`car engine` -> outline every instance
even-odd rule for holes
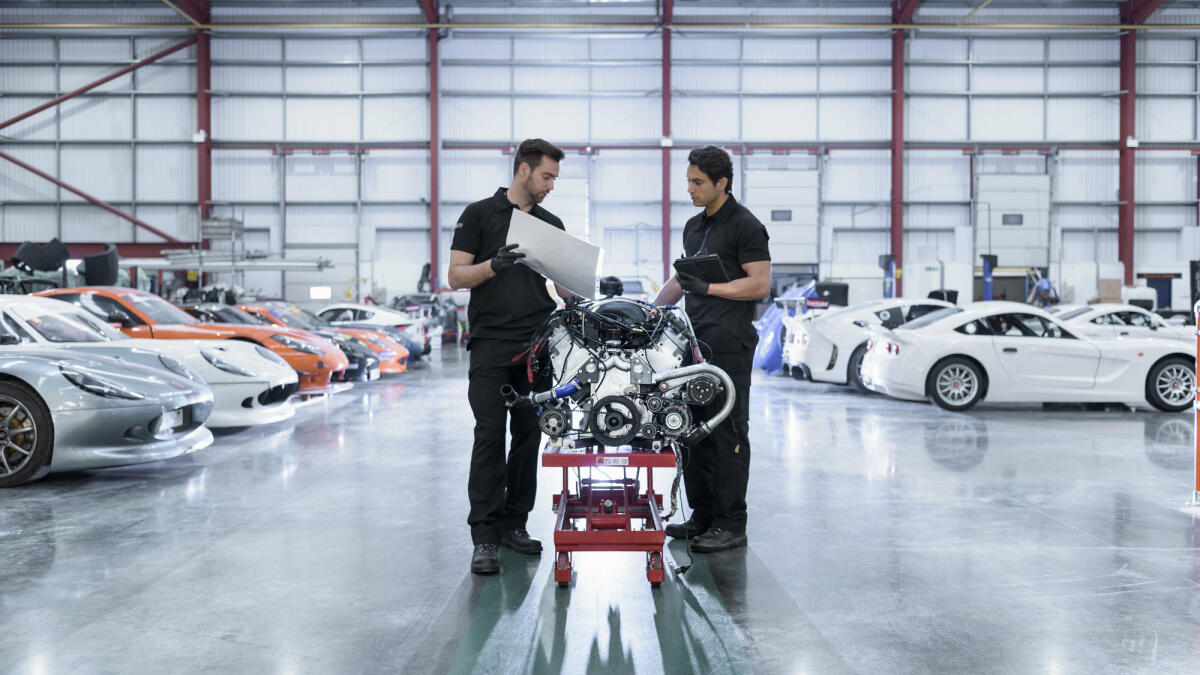
[[[695,336],[685,311],[677,307],[662,307],[614,295],[620,293],[619,281],[616,288],[600,288],[610,296],[599,300],[568,300],[566,307],[553,313],[530,343],[529,371],[534,380],[554,384],[548,389],[521,396],[509,385],[501,390],[509,406],[530,406],[539,408],[539,427],[550,439],[550,444],[568,449],[631,446],[634,450],[658,452],[675,442],[690,446],[708,435],[733,409],[736,393],[726,372],[702,361]],[[699,415],[722,396],[724,404],[709,419],[699,419]]]

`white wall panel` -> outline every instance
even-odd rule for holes
[[[1041,61],[1044,56],[1044,42],[1039,39],[1002,39],[978,38],[974,41],[974,58],[979,61]]]
[[[241,98],[215,97],[212,101],[213,128],[212,133],[213,140],[247,140],[270,141],[283,139],[283,104],[280,98]]]
[[[586,139],[589,131],[589,110],[588,101],[583,99],[558,100],[554,99],[516,99],[513,104],[513,135],[518,139],[538,137],[564,140],[577,139]]]
[[[319,39],[289,38],[284,40],[284,58],[289,61],[353,61],[359,58],[358,40],[352,38],[338,39]]]
[[[19,201],[56,200],[58,188],[52,183],[9,162],[3,160],[0,164],[0,203],[8,200]],[[52,146],[18,145],[20,146],[0,146],[0,150],[50,175],[57,174],[55,151]]]
[[[1137,41],[1137,60],[1142,63],[1158,61],[1169,61],[1194,60],[1196,56],[1195,49],[1195,41],[1190,39],[1172,39],[1143,37]]]
[[[118,243],[134,241],[133,224],[128,221],[97,207],[86,204],[70,204],[62,206],[62,240],[69,242],[109,242]]]
[[[906,207],[904,225],[906,229],[934,229],[950,231],[958,227],[966,227],[970,225],[970,208],[966,205],[915,204]],[[953,241],[953,232],[948,232],[947,236]]]
[[[352,141],[360,138],[358,101],[351,99],[341,99],[301,98],[286,100],[286,136],[287,140],[304,141],[322,140],[339,141]]]
[[[355,92],[360,91],[359,82],[359,75],[357,66],[317,66],[312,67],[290,66],[285,69],[285,85],[288,92],[305,93]]]
[[[1115,67],[1082,67],[1056,66],[1048,68],[1048,91],[1053,92],[1115,92],[1120,89],[1119,80],[1119,69]]]
[[[282,40],[277,38],[248,39],[244,38],[227,38],[213,37],[211,41],[211,56],[214,61],[227,60],[252,60],[265,61],[282,59]]]
[[[936,264],[938,258],[948,263],[956,260],[955,232],[948,230],[946,231],[908,231],[904,233],[903,249],[906,253],[905,257],[906,261],[919,261]]]
[[[372,97],[363,99],[363,139],[370,140],[415,141],[429,139],[428,99],[424,97],[416,96],[404,96],[402,97]]]
[[[963,98],[909,97],[907,101],[907,108],[904,120],[907,139],[915,141],[946,141],[965,140],[967,136],[967,100]]]
[[[440,167],[441,173],[439,185],[443,201],[457,202],[463,205],[486,197],[495,192],[498,187],[510,184],[512,175],[512,156],[493,151],[455,151],[442,153]],[[443,216],[450,212],[449,220],[443,221],[444,225],[454,226],[462,209],[458,206],[442,210]]]
[[[55,70],[53,66],[21,66],[7,65],[0,69],[0,91],[9,92],[43,92],[52,93],[57,91]]]
[[[737,139],[739,134],[738,123],[738,100],[731,98],[689,97],[672,97],[672,136],[677,139],[702,139],[713,142]]]
[[[833,245],[832,260],[842,262],[852,262],[877,261],[878,256],[887,253],[890,249],[890,234],[886,231],[860,231],[840,229],[835,229],[833,236]]]
[[[661,44],[654,40],[649,40],[642,37],[616,36],[597,36],[589,39],[589,50],[592,59],[601,60],[640,59],[658,59],[661,55]]]
[[[608,204],[593,201],[593,219],[592,227],[593,241],[601,244],[603,232],[607,230],[616,229],[644,228],[654,232],[661,240],[661,207],[657,205],[613,204]]]
[[[819,70],[820,87],[822,92],[855,91],[878,91],[891,89],[891,72],[889,67],[861,66],[822,66]]]
[[[1160,93],[1187,93],[1196,91],[1196,69],[1192,66],[1145,66],[1137,68],[1137,92]]]
[[[139,139],[152,140],[177,140],[190,142],[197,127],[196,118],[196,105],[194,99],[183,97],[144,97],[135,99],[136,121],[136,134]]]
[[[234,217],[242,220],[247,229],[246,240],[247,250],[257,250],[267,252],[278,253],[281,248],[279,207],[275,206],[244,206],[240,205],[234,208],[219,206],[213,208],[214,215]]]
[[[890,59],[891,53],[891,39],[867,38],[821,38],[819,46],[819,59],[824,60],[853,60]]]
[[[617,68],[599,67],[591,70],[591,86],[593,91],[661,91],[661,68],[654,66],[632,66]]]
[[[512,85],[511,68],[504,66],[444,66],[439,73],[440,87],[446,91],[469,91],[476,92],[509,91]],[[448,103],[449,99],[443,99]]]
[[[817,91],[817,71],[816,67],[800,66],[769,66],[759,65],[745,67],[742,76],[742,91],[749,93],[792,93],[813,92]]]
[[[459,36],[443,40],[440,44],[440,55],[443,60],[456,59],[491,60],[505,61],[513,58],[512,49],[512,41],[508,38],[472,38]]]
[[[857,97],[835,98],[837,97],[821,97],[818,108],[820,136],[822,140],[878,140],[887,139],[890,135],[891,113],[890,98],[882,97],[877,98]]]
[[[217,150],[213,150],[213,201],[278,201],[280,197],[279,191],[278,158],[268,151]]]
[[[99,62],[110,61],[129,60],[133,56],[131,41],[127,38],[60,38],[59,43],[59,58],[65,61],[95,61]]]
[[[687,91],[738,91],[740,86],[739,68],[735,65],[725,66],[714,66],[710,65],[694,66],[681,64],[672,66],[671,85],[674,90]]]
[[[65,144],[61,148],[62,163],[61,180],[101,200],[108,201],[129,201],[132,196],[132,154],[128,146],[116,145],[94,145],[82,146]],[[64,192],[63,201],[83,201],[80,197]]]
[[[375,259],[373,279],[374,283],[386,287],[389,296],[393,296],[409,291],[415,291],[417,281],[423,265],[430,260],[429,230],[401,231],[384,231],[375,232]]]
[[[1023,151],[1017,155],[1012,155],[989,153],[976,156],[976,175],[993,174],[1045,174],[1045,157],[1037,152]]]
[[[574,93],[589,91],[589,69],[585,67],[557,67],[549,68],[538,66],[518,66],[513,69],[513,87],[515,91],[541,94]]]
[[[1190,202],[1196,200],[1196,159],[1186,151],[1182,153],[1166,152],[1138,153],[1135,160],[1135,198],[1137,202],[1154,201]]]
[[[0,40],[0,61],[9,62],[32,61],[52,61],[55,57],[54,41],[48,38],[28,39],[5,38]]]
[[[990,141],[1039,140],[1043,138],[1042,100],[1017,98],[1005,99],[987,98],[972,100],[970,105],[971,119],[970,137],[974,140]]]
[[[167,66],[163,65],[148,65],[134,72],[134,83],[137,90],[169,91],[186,92],[194,95],[196,90],[195,68],[190,66],[176,65]]]
[[[573,60],[586,61],[588,57],[588,39],[534,37],[518,37],[513,40],[514,60]]]
[[[5,128],[2,133],[9,138],[23,140],[38,140],[53,139],[55,135],[55,110],[48,109]],[[6,120],[26,112],[45,102],[45,98],[0,96],[0,117]]]
[[[510,101],[491,98],[477,98],[455,97],[444,99],[439,109],[441,116],[441,132],[444,139],[457,140],[510,140],[512,136],[512,113]]]
[[[14,243],[27,241],[44,242],[58,235],[57,211],[55,206],[24,206],[0,204],[0,241]]]
[[[272,66],[247,66],[219,65],[213,64],[211,71],[212,89],[219,91],[251,92],[270,93],[283,91],[283,72],[281,68]]]
[[[912,60],[964,60],[968,58],[968,41],[964,39],[945,39],[922,36],[907,40],[907,59]]]
[[[407,151],[374,150],[364,157],[362,165],[362,188],[364,200],[386,200],[405,201],[428,200],[430,191],[429,180],[428,153],[424,151],[417,152]],[[444,195],[445,189],[443,185],[442,190]]]
[[[353,205],[342,206],[328,205],[293,205],[289,203],[286,214],[287,246],[293,246],[299,244],[335,244],[354,243],[356,236],[356,217]],[[319,255],[329,255],[324,251],[313,251],[303,254],[307,257],[315,257]]]
[[[194,145],[168,146],[144,145],[137,146],[135,152],[137,189],[136,193],[138,200],[157,201],[195,201],[197,197],[197,153]]]
[[[429,85],[428,70],[427,66],[392,66],[368,65],[363,67],[363,91],[407,92],[411,91],[428,93]]]
[[[709,35],[695,35],[687,36],[675,35],[671,41],[672,58],[676,61],[681,61],[689,59],[704,59],[709,60],[722,59],[737,60],[741,54],[740,42],[737,38],[717,37]]]
[[[889,153],[885,151],[830,151],[822,178],[823,195],[821,199],[829,201],[848,201],[859,200],[874,201],[890,199],[890,166]]]
[[[965,66],[961,67],[927,66],[909,66],[907,70],[906,89],[912,92],[963,92],[967,90],[967,80],[968,70]],[[886,87],[890,89],[890,77]]]
[[[1109,202],[1117,200],[1118,170],[1117,153],[1100,151],[1065,151],[1060,153],[1055,169],[1053,200],[1073,202]]]
[[[1061,206],[1056,208],[1053,217],[1056,223],[1064,232],[1071,230],[1116,229],[1118,225],[1118,212],[1116,207],[1092,206]]]
[[[613,140],[660,139],[662,130],[661,101],[657,96],[653,98],[597,98],[590,101],[590,112],[592,123],[591,136],[592,140]]]
[[[79,97],[60,104],[61,126],[61,135],[63,139],[74,140],[123,140],[132,138],[132,103],[130,99],[114,97],[99,97],[95,98]]]
[[[744,46],[744,58],[748,61],[800,60],[815,60],[817,56],[817,40],[813,38],[770,38],[754,36],[754,38],[746,40]]]
[[[1052,98],[1047,101],[1046,116],[1047,131],[1046,136],[1049,140],[1080,141],[1094,140],[1099,141],[1111,141],[1116,139],[1119,133],[1119,100],[1115,97],[1099,99]]]
[[[60,66],[61,87],[64,92],[73,90],[90,84],[101,78],[110,74],[116,69],[110,66]],[[97,92],[128,91],[132,88],[132,74],[126,74],[98,86],[91,90]]]
[[[1190,99],[1162,98],[1137,98],[1136,103],[1136,135],[1139,141],[1171,141],[1190,140],[1195,137],[1195,130],[1193,126],[1193,115],[1194,101]]]
[[[1110,262],[1117,261],[1118,247],[1117,231],[1102,231],[1097,232],[1088,231],[1064,231],[1062,252],[1063,256],[1063,262]],[[1088,298],[1076,298],[1081,303]]]
[[[134,39],[135,59],[143,59],[176,45],[183,40],[183,36],[176,37],[147,37]],[[196,60],[196,45],[191,45],[160,59],[157,63],[192,61]]]
[[[1135,266],[1145,265],[1149,266],[1175,263],[1179,261],[1180,235],[1178,231],[1134,231],[1134,246]]]
[[[811,98],[768,98],[747,100],[743,104],[742,139],[748,141],[796,141],[813,140],[817,138],[817,101]],[[822,133],[825,138],[831,138],[827,131]]]
[[[301,203],[307,201],[355,201],[357,189],[356,162],[352,156],[335,154],[327,155],[309,155],[297,154],[288,158],[287,166],[286,186],[290,221],[290,208],[293,203]]]
[[[362,38],[362,44],[363,60],[391,60],[428,59],[428,41],[424,38]],[[444,45],[449,41],[443,41]]]
[[[136,208],[133,215],[161,231],[183,241],[199,241],[199,215],[197,206],[189,206],[143,205]],[[165,241],[161,237],[140,228],[134,228],[134,240],[141,242],[150,242]]]
[[[591,166],[591,198],[594,203],[606,201],[622,201],[657,200],[661,199],[661,172],[660,155],[652,151],[641,152],[631,151],[622,152],[614,151],[605,151],[597,155]],[[604,227],[609,225],[597,215],[597,226]],[[685,185],[679,188],[686,195]]]
[[[405,205],[401,206],[391,205],[364,205],[361,217],[362,225],[373,230],[415,230],[429,232],[429,209],[427,205]],[[451,210],[455,218],[461,213],[461,209],[457,207]],[[376,260],[382,263],[386,263],[387,259],[379,258],[376,252]]]
[[[1170,230],[1175,231],[1196,226],[1196,210],[1194,206],[1180,206],[1140,205],[1135,212],[1134,225],[1135,231],[1150,230]],[[1176,259],[1177,255],[1171,258]]]
[[[1094,40],[1074,39],[1059,39],[1051,38],[1049,46],[1049,58],[1053,61],[1062,61],[1066,60],[1075,61],[1085,60],[1114,61],[1119,59],[1119,39],[1098,39]]]
[[[972,90],[979,92],[995,92],[1008,93],[1012,92],[1027,93],[1036,93],[1044,90],[1044,73],[1042,67],[976,66],[973,71],[972,78]]]
[[[970,159],[957,151],[946,152],[922,151],[910,151],[906,153],[904,190],[906,200],[923,201],[953,201],[964,202],[968,200],[970,195]]]

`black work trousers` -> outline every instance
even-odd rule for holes
[[[468,396],[475,420],[474,439],[468,484],[470,507],[468,520],[474,544],[498,544],[501,529],[524,528],[535,501],[537,482],[537,458],[540,436],[535,409],[506,408],[500,392],[502,385],[511,385],[520,395],[531,392],[524,359],[514,364],[512,359],[526,349],[526,343],[506,340],[472,339],[470,345],[469,387]],[[506,454],[505,439],[506,420],[512,437],[511,449]]]
[[[736,402],[732,413],[707,437],[692,447],[684,450],[684,480],[689,504],[693,511],[691,518],[700,525],[745,534],[747,515],[746,495],[749,475],[750,445],[748,431],[749,399],[753,352],[748,350],[735,352],[713,352],[708,362],[722,369],[730,376],[736,391]],[[725,399],[719,395],[714,403],[697,413],[706,419],[717,413]]]

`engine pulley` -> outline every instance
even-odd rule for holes
[[[636,437],[640,429],[640,413],[636,404],[630,398],[623,396],[610,396],[599,399],[594,405],[590,418],[590,430],[597,441],[606,446],[618,446],[628,444]]]
[[[714,379],[706,375],[700,375],[688,381],[685,388],[688,399],[693,403],[699,405],[708,405],[715,399],[717,391],[717,384]]]
[[[538,425],[542,432],[553,437],[562,435],[567,430],[568,424],[567,416],[561,411],[556,409],[551,409],[543,412],[538,419]]]
[[[661,416],[662,426],[669,434],[678,434],[683,432],[690,424],[690,415],[686,406],[679,404],[673,404],[666,407]]]

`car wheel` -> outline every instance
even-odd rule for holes
[[[964,411],[972,407],[982,399],[984,388],[984,375],[980,368],[966,359],[958,357],[952,357],[935,364],[928,375],[926,386],[930,398],[934,403],[947,410],[956,411]]]
[[[865,343],[856,348],[850,357],[847,368],[847,381],[857,393],[864,394],[872,394],[873,392],[865,384],[862,378],[862,362],[865,356],[866,347]]]
[[[1181,412],[1191,407],[1195,398],[1195,379],[1194,364],[1186,359],[1176,357],[1166,359],[1154,366],[1148,374],[1146,385],[1146,396],[1149,403],[1156,408],[1168,412]]]
[[[6,381],[0,383],[0,488],[17,486],[40,478],[49,472],[49,459],[53,441],[52,423],[48,409],[32,388],[18,382]]]

